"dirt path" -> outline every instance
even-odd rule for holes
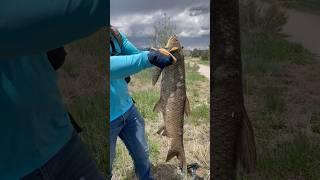
[[[200,74],[206,77],[210,80],[210,67],[205,65],[198,64],[199,68],[199,70],[198,70]]]
[[[320,16],[297,11],[293,10],[288,10],[289,16],[287,24],[284,26],[283,31],[286,34],[290,35],[289,41],[290,40],[300,43],[306,48],[313,53],[319,56],[320,56]]]

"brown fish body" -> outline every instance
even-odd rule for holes
[[[174,46],[179,48],[172,54],[176,57],[177,61],[176,63],[163,69],[162,72],[160,99],[155,106],[154,110],[162,113],[164,120],[164,125],[158,132],[172,139],[170,148],[167,157],[166,162],[176,156],[180,162],[180,167],[186,171],[186,162],[183,141],[183,136],[184,114],[189,114],[189,103],[186,94],[185,71],[184,57],[181,46],[178,40],[174,36],[169,39],[166,49],[172,49]],[[155,71],[156,74],[160,75],[159,71]],[[152,83],[155,84],[156,80]]]

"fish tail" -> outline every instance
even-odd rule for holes
[[[162,70],[160,68],[156,67],[153,69],[152,78],[152,85],[154,86],[157,82],[161,74]]]
[[[153,112],[160,112],[162,109],[162,105],[163,107],[162,102],[162,101],[160,98],[157,103],[155,105],[153,109]]]
[[[166,160],[166,162],[170,161],[172,158],[177,157],[177,159],[178,159],[180,163],[180,167],[182,170],[186,170],[187,168],[186,169],[187,165],[186,162],[185,153],[183,148],[183,144],[181,147],[176,143],[175,144],[173,140],[172,143],[171,147],[168,152]]]
[[[239,144],[240,147],[239,156],[242,166],[247,173],[254,173],[256,169],[256,160],[257,162],[256,148],[254,134],[252,125],[249,119],[246,111],[244,107],[243,108],[243,113],[244,119],[243,117],[242,123],[241,134]]]

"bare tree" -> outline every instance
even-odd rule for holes
[[[152,46],[157,48],[164,47],[166,44],[170,36],[176,34],[176,27],[172,22],[170,17],[165,13],[163,13],[163,14],[160,19],[159,19],[155,22],[153,26],[154,30],[152,37]]]
[[[213,73],[212,94],[211,98],[212,106],[211,134],[212,140],[211,144],[212,152],[211,166],[213,170],[212,178],[222,180],[231,180],[236,179],[236,173],[238,162],[240,162],[244,170],[248,173],[254,172],[256,163],[256,152],[255,143],[252,125],[248,118],[244,105],[244,100],[242,88],[242,67],[241,62],[240,39],[239,14],[239,0],[215,0],[210,4],[213,11],[212,18],[213,32],[212,39],[213,37]]]

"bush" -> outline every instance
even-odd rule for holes
[[[286,13],[279,3],[273,1],[269,3],[261,2],[263,1],[249,0],[240,0],[240,23],[242,32],[249,33],[277,33],[281,31],[283,25],[287,22],[287,18],[288,18]]]

